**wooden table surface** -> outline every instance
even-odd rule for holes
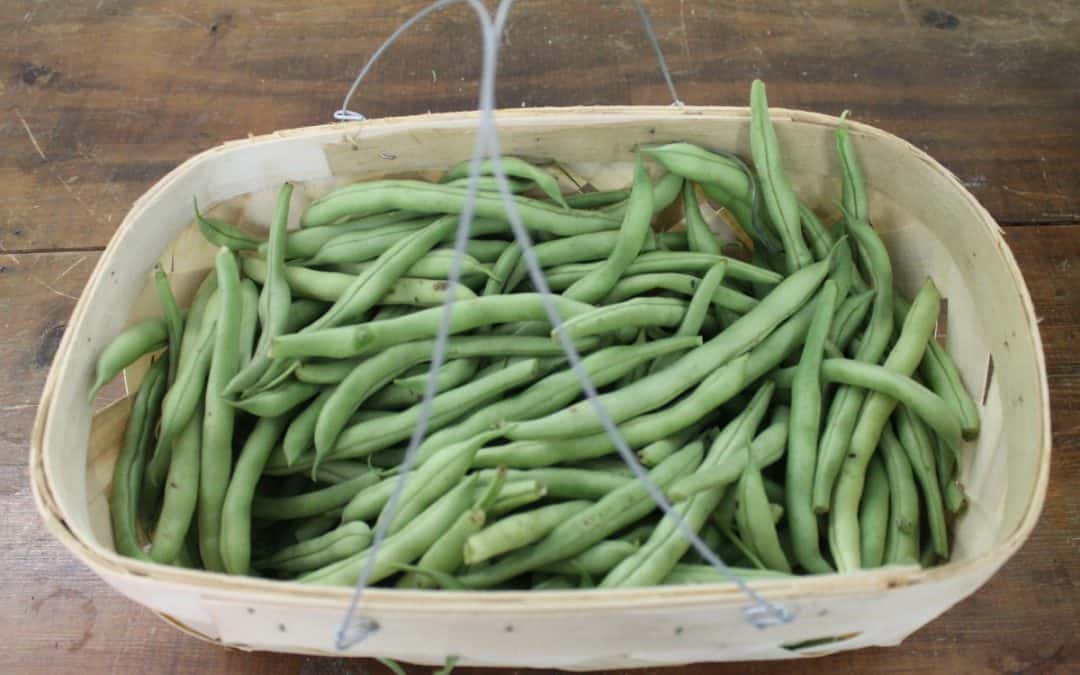
[[[0,1],[0,292],[0,596],[0,672],[309,673],[385,673],[377,662],[247,653],[215,647],[182,634],[108,588],[45,532],[32,505],[26,467],[29,433],[44,378],[76,299],[108,240],[136,197],[188,156],[233,138],[328,121],[358,67],[390,32],[424,3],[369,0],[226,2],[212,0],[59,2]],[[984,588],[898,646],[793,662],[689,666],[671,673],[1003,672],[1022,673],[1079,672],[1080,655],[1080,353],[1080,4],[1068,1],[804,1],[794,10],[784,1],[653,0],[647,3],[683,100],[697,104],[746,104],[751,78],[767,80],[772,104],[836,114],[841,111],[912,141],[953,170],[999,221],[1027,279],[1041,322],[1050,380],[1054,441],[1051,482],[1040,524],[1022,550]],[[509,21],[499,74],[498,104],[506,108],[584,104],[663,104],[670,100],[630,2],[521,0]],[[473,108],[479,59],[474,17],[462,6],[440,12],[415,28],[379,63],[353,105],[371,117]]]

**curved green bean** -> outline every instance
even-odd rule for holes
[[[351,185],[338,189],[312,204],[301,218],[301,227],[313,227],[334,222],[340,218],[395,209],[407,209],[426,212],[458,214],[463,209],[466,197],[466,189],[435,185],[419,181],[403,180],[383,180]],[[562,208],[532,199],[516,196],[512,199],[522,219],[532,229],[562,236],[584,232],[618,228],[618,221],[602,213]],[[474,196],[474,211],[479,218],[506,219],[501,195],[481,193]]]
[[[197,483],[199,548],[204,565],[211,571],[222,571],[223,565],[220,535],[223,506],[230,481],[230,472],[232,468],[235,412],[224,396],[224,390],[236,374],[239,361],[239,337],[241,313],[241,296],[239,272],[234,254],[227,247],[219,250],[215,262],[215,271],[218,281],[219,311],[217,315],[211,364],[207,376],[199,464],[199,478]],[[283,197],[288,204],[288,192]]]
[[[443,309],[437,307],[423,310],[395,319],[281,336],[274,339],[271,352],[274,358],[325,357],[348,357],[380,350],[399,343],[431,337],[438,331]],[[483,326],[510,322],[547,320],[545,305],[539,294],[515,294],[511,296],[486,296],[455,303],[449,327],[450,334],[456,334]],[[553,295],[552,300],[562,317],[570,318],[592,310],[592,306]]]

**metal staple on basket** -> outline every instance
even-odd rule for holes
[[[457,230],[447,293],[434,346],[418,420],[410,439],[395,488],[385,508],[387,512],[378,522],[371,547],[335,641],[336,648],[342,651],[362,642],[380,628],[376,621],[357,612],[386,532],[396,510],[418,449],[426,434],[431,414],[432,400],[437,392],[437,373],[444,362],[454,299],[472,223],[480,167],[485,158],[490,160],[503,205],[532,282],[542,299],[550,322],[587,398],[621,457],[663,513],[675,523],[682,535],[705,560],[735,584],[753,602],[743,610],[746,621],[759,628],[791,622],[793,614],[788,608],[768,601],[753,590],[720,559],[688,525],[649,476],[623,438],[612,418],[608,415],[571,339],[562,329],[562,321],[551,298],[552,294],[532,246],[531,240],[514,203],[508,181],[502,167],[494,113],[495,77],[500,38],[514,0],[501,0],[493,18],[479,0],[464,0],[474,10],[481,24],[483,57],[479,101],[479,120],[473,154],[470,161],[467,193]],[[460,0],[438,0],[408,19],[379,47],[360,71],[347,93],[340,109],[332,117],[344,121],[365,120],[365,116],[349,109],[349,103],[372,66],[407,29],[430,14]],[[634,0],[647,37],[652,45],[675,107],[683,107],[646,11],[640,0]]]

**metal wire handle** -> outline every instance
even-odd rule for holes
[[[454,300],[461,273],[461,265],[472,224],[479,171],[485,157],[490,160],[506,213],[534,287],[538,290],[555,333],[589,401],[620,455],[664,514],[674,522],[683,536],[704,559],[730,580],[754,602],[743,611],[745,619],[756,627],[762,628],[792,621],[793,613],[785,607],[771,603],[755,592],[718,557],[687,524],[651,479],[619,432],[617,425],[606,411],[571,339],[565,333],[548,284],[534,252],[529,234],[520,217],[500,161],[501,156],[494,116],[494,87],[500,36],[514,0],[501,0],[493,19],[479,0],[465,0],[478,16],[483,34],[483,59],[479,103],[480,120],[470,167],[466,197],[456,234],[446,302],[443,307],[418,420],[409,442],[395,488],[376,527],[374,538],[335,642],[337,649],[343,650],[360,643],[379,629],[377,622],[356,612],[369,581],[377,556],[401,497],[418,448],[426,433],[437,388],[436,374],[444,361]],[[460,0],[438,0],[403,23],[372,56],[357,76],[334,118],[340,120],[363,120],[364,116],[348,108],[349,101],[374,63],[405,30],[433,12]],[[648,16],[640,0],[634,0],[647,35],[653,46],[675,106],[682,106]]]

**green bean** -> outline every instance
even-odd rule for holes
[[[275,417],[286,413],[314,397],[322,391],[322,386],[290,379],[274,387],[236,401],[228,402],[233,407],[259,417]]]
[[[919,497],[911,467],[906,454],[895,434],[891,424],[887,422],[884,427],[878,449],[882,454],[888,478],[890,498],[890,517],[888,522],[884,560],[886,564],[918,564],[920,555],[919,542]]]
[[[580,394],[580,383],[572,370],[564,370],[548,376],[513,397],[493,403],[478,411],[461,423],[431,434],[418,448],[418,461],[422,461],[436,449],[508,422],[536,417],[558,409],[576,399]],[[684,351],[701,343],[700,337],[695,336],[684,338],[670,338],[640,345],[610,347],[584,357],[581,364],[594,386],[603,387],[615,381],[639,365],[669,353]]]
[[[673,173],[667,173],[660,177],[653,186],[653,215],[658,214],[675,202],[681,194],[683,182],[683,178]],[[630,205],[629,198],[605,207],[598,210],[607,215],[621,219],[625,216]]]
[[[449,278],[454,255],[452,250],[435,248],[415,262],[405,272],[403,277],[445,280]],[[467,254],[461,259],[461,278],[463,282],[477,279],[481,276],[492,278],[494,272],[486,265],[481,263],[475,258]],[[363,263],[345,263],[328,266],[332,271],[360,276],[378,265],[378,261]]]
[[[732,584],[731,579],[715,568],[710,565],[681,563],[676,565],[660,584],[665,585]],[[782,579],[790,575],[772,570],[748,568],[730,567],[730,571],[737,577],[744,580],[759,580]]]
[[[672,143],[663,146],[640,149],[641,153],[657,161],[669,171],[693,182],[719,185],[741,199],[749,199],[751,187],[746,173],[729,157],[717,154],[688,143]]]
[[[835,132],[837,147],[842,169],[842,203],[845,210],[854,220],[865,221],[870,220],[869,207],[865,184],[859,164],[845,123],[847,114],[846,110],[841,118],[841,122]]]
[[[563,292],[565,296],[574,300],[589,303],[596,303],[609,292],[640,252],[649,232],[654,203],[653,188],[643,163],[639,155],[635,168],[632,190],[617,241],[608,258],[595,269],[591,271]]]
[[[717,255],[721,255],[721,248],[716,236],[710,229],[702,216],[696,194],[694,184],[689,181],[685,181],[683,194],[685,218],[689,243],[689,251]]]
[[[437,307],[418,311],[396,319],[287,335],[274,338],[272,353],[275,358],[316,357],[348,357],[380,350],[398,343],[433,337],[438,330],[443,310]],[[493,324],[547,319],[545,307],[540,294],[515,294],[511,296],[487,296],[455,303],[449,327],[450,335]],[[590,305],[555,296],[551,298],[562,317],[570,318],[594,309]]]
[[[500,294],[509,290],[507,283],[515,267],[521,261],[521,245],[515,241],[502,252],[492,267],[492,274],[486,282],[482,292],[482,296],[491,296]]]
[[[440,535],[446,531],[462,513],[469,509],[474,489],[474,481],[466,479],[430,506],[407,527],[383,540],[374,562],[368,582],[375,583],[393,574],[396,570],[395,565],[411,563],[422,555]],[[370,548],[362,552],[299,577],[300,582],[334,585],[354,585],[367,562],[367,556],[373,554]]]
[[[487,376],[478,378],[470,383],[436,396],[432,399],[428,424],[430,430],[436,430],[482,405],[493,400],[505,392],[535,379],[543,373],[542,365],[535,359],[529,359],[508,366]],[[359,423],[344,429],[341,433],[324,441],[320,433],[320,424],[330,410],[329,404],[324,409],[316,426],[316,457],[319,462],[323,457],[352,458],[368,455],[409,437],[420,415],[421,405],[417,404],[404,411],[382,419]]]
[[[640,254],[626,269],[624,275],[628,277],[643,274],[676,272],[680,273],[703,274],[716,263],[726,261],[728,265],[728,275],[733,279],[755,283],[775,285],[784,278],[776,272],[731,257],[700,253],[660,251],[651,251]],[[553,291],[563,290],[586,274],[599,267],[601,263],[564,264],[551,268],[547,273],[549,284]]]
[[[669,367],[615,392],[601,395],[600,400],[607,413],[617,423],[644,412],[659,408],[702,380],[716,368],[765,339],[781,323],[798,310],[817,289],[828,271],[829,259],[808,266],[786,279],[752,310],[702,346],[689,352]],[[514,424],[508,429],[508,436],[515,440],[564,437],[599,431],[601,427],[599,418],[589,402],[577,404],[533,421]]]
[[[169,334],[166,321],[162,319],[149,319],[126,329],[109,343],[98,358],[97,363],[96,378],[90,390],[88,401],[92,403],[98,391],[118,374],[140,358],[167,346]]]
[[[392,514],[384,509],[379,517],[378,523],[387,521],[387,533],[392,534],[399,531],[418,516],[426,508],[456,484],[460,482],[467,472],[478,449],[498,433],[489,432],[444,448],[429,461],[417,468],[406,483],[398,501],[396,511]]]
[[[168,348],[167,356],[169,365],[168,376],[167,380],[170,386],[174,382],[180,354],[180,348],[183,332],[183,320],[168,280],[160,266],[154,266],[154,280],[160,302],[162,306],[166,324]]]
[[[568,206],[575,209],[593,209],[608,206],[626,200],[630,194],[630,189],[618,189],[614,190],[582,192],[573,194],[563,195]]]
[[[240,321],[238,335],[238,369],[244,369],[252,359],[256,333],[258,329],[258,320],[257,311],[259,299],[259,292],[254,282],[250,279],[245,278],[240,281],[241,306]]]
[[[603,231],[560,238],[536,244],[533,249],[538,264],[543,268],[578,262],[595,261],[605,259],[611,255],[622,236],[621,231]],[[527,267],[517,250],[511,271],[504,275],[503,292],[515,290],[527,276]],[[644,245],[642,250],[648,249],[648,236]],[[593,272],[601,270],[598,265]],[[504,265],[510,262],[505,260]]]
[[[828,339],[841,349],[845,351],[858,330],[862,327],[875,295],[872,289],[849,297],[840,304],[836,311],[833,324],[830,330]]]
[[[643,297],[629,300],[613,305],[602,306],[580,314],[563,322],[561,330],[575,341],[585,337],[605,334],[631,327],[635,328],[647,326],[678,326],[687,312],[687,303],[677,299],[654,297]],[[556,331],[552,330],[553,337]]]
[[[521,480],[506,485],[498,496],[486,510],[488,515],[495,518],[541,500],[547,496],[547,489],[544,484],[534,480]]]
[[[373,231],[383,227],[407,221],[415,221],[424,215],[407,211],[389,211],[321,227],[304,229],[288,232],[285,241],[285,259],[303,259],[310,258],[328,241],[341,234],[360,231]],[[268,245],[264,244],[259,247],[259,255],[265,258],[268,252]]]
[[[298,296],[329,302],[339,299],[356,279],[355,275],[317,270],[290,264],[284,268],[285,277],[293,292]],[[378,302],[382,304],[399,304],[428,306],[441,305],[448,297],[446,282],[415,278],[401,277]],[[260,259],[246,256],[242,262],[245,275],[256,282],[263,283],[266,277],[266,263]],[[456,289],[455,299],[459,300],[476,297],[468,287],[459,285]]]
[[[437,374],[438,390],[443,390],[455,387],[468,381],[479,368],[479,359],[474,358],[470,359],[456,359],[447,361]],[[422,396],[426,387],[429,376],[427,372],[395,380],[395,384],[407,389],[417,395]]]
[[[801,228],[807,237],[815,259],[820,260],[826,258],[835,244],[834,238],[817,216],[812,209],[800,201],[798,205]],[[848,286],[838,282],[838,297],[843,298],[847,297]],[[844,247],[840,253],[846,250],[850,254],[850,249]]]
[[[826,359],[822,365],[822,373],[826,380],[865,388],[899,401],[907,406],[938,433],[950,447],[958,447],[961,441],[960,423],[953,408],[938,396],[909,377],[899,375],[888,368],[847,359]]]
[[[813,259],[802,236],[798,199],[783,166],[779,145],[769,114],[764,82],[754,80],[751,90],[751,105],[752,113],[750,138],[753,160],[760,179],[766,209],[783,242],[786,266],[789,274],[811,263]]]
[[[560,467],[525,470],[508,470],[506,479],[511,483],[526,480],[535,481],[544,485],[549,498],[565,500],[596,500],[623,486],[633,478],[606,471],[578,468],[564,468]],[[491,481],[494,473],[499,470],[488,469],[477,472],[481,484]],[[441,455],[443,450],[434,457]]]
[[[314,435],[317,418],[327,401],[333,393],[332,388],[325,389],[295,417],[290,422],[284,436],[282,447],[286,462],[290,467],[303,454],[314,447]]]
[[[317,481],[333,484],[344,482],[365,473],[378,472],[377,467],[365,461],[338,460],[340,461],[330,461],[320,464]],[[263,472],[268,475],[273,475],[270,469]]]
[[[200,452],[202,425],[201,411],[197,411],[175,442],[167,479],[164,486],[164,498],[151,541],[150,558],[156,562],[168,564],[174,561],[181,552],[194,515],[199,492]]]
[[[743,452],[734,452],[718,460],[713,466],[701,468],[697,471],[674,482],[669,491],[669,495],[672,500],[678,502],[689,498],[701,491],[716,487],[724,487],[737,481],[741,475],[745,465],[745,457]],[[778,407],[770,426],[755,437],[750,445],[751,455],[759,469],[763,469],[779,460],[786,448],[788,429],[788,408]]]
[[[600,588],[626,587],[652,585],[662,580],[689,548],[690,544],[683,533],[670,518],[665,518],[654,530],[642,548],[622,561],[607,574],[600,584]],[[674,508],[684,524],[696,533],[701,530],[710,512],[715,509],[722,495],[722,490],[714,489],[700,494],[687,501],[676,504]]]
[[[464,548],[464,562],[469,565],[485,561],[508,552],[518,550],[541,539],[565,521],[592,505],[591,501],[578,500],[558,503],[519,513],[497,521],[479,532],[467,538]]]
[[[490,192],[498,193],[500,189],[497,179],[490,176],[479,176],[476,181],[477,191]],[[525,180],[517,180],[513,178],[507,178],[507,186],[512,194],[516,194],[528,191],[537,186],[533,182]],[[455,187],[466,188],[470,181],[469,177],[465,177],[446,182],[441,184],[451,187]]]
[[[894,424],[900,443],[907,456],[921,487],[926,510],[926,518],[930,535],[933,551],[943,559],[948,559],[949,554],[947,526],[944,511],[944,505],[935,467],[933,443],[927,430],[906,405],[900,405],[894,414]]]
[[[340,525],[340,514],[336,514],[332,511],[324,514],[294,521],[292,529],[293,538],[296,543],[308,541],[327,533],[336,528]],[[293,544],[293,540],[287,539],[289,547]],[[268,556],[259,555],[260,560]]]
[[[206,382],[205,399],[199,462],[199,478],[197,482],[199,547],[204,566],[211,571],[222,571],[223,567],[220,538],[222,511],[230,481],[230,470],[232,466],[235,417],[235,411],[224,397],[224,389],[236,374],[239,361],[239,337],[241,312],[241,297],[239,271],[234,255],[227,247],[219,250],[215,262],[215,272],[218,282],[219,310],[216,319],[212,358]],[[288,202],[288,192],[281,198]]]
[[[829,527],[829,542],[838,570],[842,572],[858,569],[860,565],[860,550],[857,511],[864,485],[866,465],[879,443],[883,428],[898,401],[885,393],[873,392],[867,397],[852,436],[848,455],[845,460],[834,490]],[[896,343],[885,362],[885,367],[900,375],[908,376],[915,370],[925,351],[927,342],[936,323],[940,301],[940,296],[932,281],[928,279],[912,305]]]
[[[791,572],[790,565],[783,551],[770,513],[769,504],[762,480],[761,474],[754,461],[747,461],[737,487],[737,497],[736,520],[742,541],[749,544],[767,568],[787,573]]]
[[[888,253],[881,240],[867,222],[853,220],[848,223],[848,231],[856,240],[864,253],[874,281],[875,294],[870,320],[855,358],[868,363],[879,363],[893,334],[892,307],[893,302],[892,269]],[[830,405],[818,452],[818,463],[814,476],[813,503],[815,511],[823,513],[829,510],[834,486],[848,452],[857,418],[865,397],[863,390],[851,387],[841,387],[836,393]]]
[[[684,446],[702,433],[702,425],[691,425],[665,438],[652,442],[637,452],[638,458],[642,465],[648,467],[653,467]]]
[[[199,211],[197,201],[194,205],[195,215],[198,226],[205,239],[216,246],[228,248],[235,251],[246,250],[256,250],[262,242],[255,237],[250,235],[233,225],[220,220],[204,217]]]
[[[377,230],[346,232],[329,240],[313,255],[304,263],[309,266],[318,266],[341,263],[356,263],[369,261],[375,259],[403,237],[426,227],[431,222],[428,218],[415,221],[408,221],[386,226]],[[448,232],[447,236],[452,236],[453,232]]]
[[[815,312],[792,386],[791,420],[789,425],[788,454],[786,465],[787,499],[787,511],[796,559],[803,568],[812,574],[824,574],[833,571],[820,553],[817,517],[812,508],[813,477],[816,464],[822,406],[821,366],[826,338],[833,319],[837,297],[837,285],[831,280],[826,280],[816,303]]]
[[[610,535],[648,515],[657,507],[640,481],[631,481],[563,522],[538,542],[510,554],[489,566],[464,575],[459,579],[469,588],[486,588],[551,563],[579,554]],[[649,478],[663,490],[675,478],[694,469],[701,460],[702,452],[699,444],[691,444],[673,455],[649,472]]]
[[[883,564],[889,517],[890,499],[889,482],[884,463],[879,455],[875,453],[868,465],[865,490],[860,504],[859,516],[861,560],[863,568],[876,568]]]
[[[379,475],[375,472],[367,472],[346,481],[304,494],[288,497],[265,497],[257,496],[252,500],[251,511],[253,516],[273,521],[300,519],[324,513],[345,506],[357,495],[374,485],[379,484]]]
[[[700,335],[714,297],[721,284],[726,271],[726,263],[721,262],[711,268],[702,280],[688,305],[675,333],[676,336]],[[672,355],[655,360],[649,370],[650,374],[661,370],[675,360],[677,356]]]
[[[340,526],[324,534],[281,549],[269,557],[255,562],[256,569],[290,573],[301,573],[320,568],[361,552],[369,547],[372,537],[370,529],[364,522],[354,521]]]
[[[447,575],[458,570],[463,564],[465,542],[468,537],[482,529],[486,521],[486,509],[490,508],[502,490],[505,483],[506,472],[500,470],[482,491],[470,510],[463,512],[447,530],[436,539],[416,564],[416,569],[410,570],[399,579],[397,588],[430,588],[438,586],[466,590],[451,577],[448,584],[446,579],[436,578],[431,575]]]
[[[390,383],[367,401],[369,407],[383,410],[400,411],[421,401],[424,394],[423,389],[427,377],[426,373],[416,376],[420,382],[419,387],[405,386],[398,381]],[[471,380],[478,369],[479,363],[474,359],[461,359],[450,361],[438,372],[436,382],[437,392],[444,392],[462,385]]]
[[[745,374],[748,357],[742,356],[715,370],[692,392],[664,410],[639,416],[618,425],[619,431],[630,448],[634,449],[643,447],[697,423],[740,391],[746,384]],[[474,466],[487,467],[504,465],[516,468],[535,468],[607,455],[616,449],[606,432],[575,438],[561,438],[512,442],[506,445],[487,447],[478,452]]]
[[[485,511],[481,508],[475,507],[461,513],[445,532],[436,539],[415,565],[416,569],[405,574],[395,585],[399,588],[420,588],[424,589],[435,588],[439,584],[429,575],[434,574],[450,574],[462,567],[464,556],[463,552],[466,539],[483,528],[486,521]]]
[[[162,404],[160,429],[154,455],[147,467],[147,485],[143,487],[145,493],[156,498],[168,471],[173,442],[191,419],[199,402],[203,399],[214,347],[217,318],[218,294],[216,290],[207,297],[202,309],[197,312],[192,310],[181,346],[182,352],[175,383],[166,391]]]
[[[587,574],[593,576],[601,576],[607,574],[622,561],[639,550],[640,546],[627,541],[617,540],[606,540],[598,543],[578,554],[561,561],[542,566],[539,570],[547,573],[571,575],[578,574]]]
[[[967,441],[978,437],[980,423],[978,410],[963,382],[955,362],[946,350],[932,338],[928,343],[927,350],[919,367],[919,373],[931,389],[953,407],[960,419],[963,436]],[[895,319],[901,323],[909,310],[909,303],[897,293],[894,304]]]
[[[553,176],[542,169],[516,157],[501,157],[499,161],[500,167],[505,176],[511,176],[533,182],[539,188],[551,199],[564,208],[571,208],[563,197],[557,181]],[[440,182],[445,183],[458,179],[470,177],[470,161],[466,160],[454,166],[445,173]],[[479,166],[479,175],[494,175],[494,163],[490,160],[486,160]]]
[[[935,438],[933,442],[935,450],[936,465],[946,508],[953,514],[959,513],[966,503],[966,497],[962,487],[956,478],[957,468],[957,454],[955,450],[947,447]]]
[[[288,282],[285,275],[285,239],[287,232],[289,207],[293,186],[289,183],[284,183],[279,193],[271,223],[266,276],[259,298],[259,313],[260,335],[253,357],[244,369],[236,374],[223,391],[228,396],[247,391],[260,384],[271,369],[269,350],[272,338],[284,332],[292,298]]]
[[[137,520],[137,513],[144,468],[159,411],[160,402],[167,385],[167,360],[159,359],[152,363],[134,399],[128,419],[124,439],[114,467],[109,506],[114,541],[117,552],[128,557],[146,559],[147,555],[139,544]]]
[[[494,263],[505,250],[515,242],[499,239],[471,239],[467,242],[465,253],[471,256],[481,263]],[[432,250],[453,253],[454,247],[442,247]]]
[[[427,212],[458,214],[463,209],[467,190],[408,180],[384,180],[352,185],[340,188],[313,203],[303,215],[301,222],[302,227],[313,227],[331,223],[343,217],[398,208]],[[513,200],[522,220],[532,229],[562,236],[600,230],[618,228],[618,221],[603,214],[557,207],[536,200],[515,196]],[[483,218],[506,219],[501,195],[487,193],[475,194],[474,209],[476,216]]]
[[[448,343],[447,358],[461,358],[477,356],[556,356],[563,353],[561,346],[545,337],[523,337],[468,336],[452,338]],[[351,358],[352,359],[315,360],[304,362],[294,374],[302,381],[320,384],[339,384],[362,363],[369,359]],[[385,352],[401,348],[401,352],[407,352],[410,356],[401,358],[410,367],[429,359],[434,341],[420,341],[389,348]],[[586,339],[575,345],[579,352],[589,352],[602,342],[598,339]],[[377,382],[377,386],[383,386],[402,371],[396,370]],[[391,368],[398,368],[398,364],[390,363]],[[381,353],[370,359],[382,358]]]
[[[656,290],[666,290],[691,297],[702,280],[693,275],[676,273],[651,273],[627,277],[619,281],[601,304],[612,304]],[[748,312],[758,304],[757,300],[738,291],[724,286],[718,286],[711,300],[714,305],[742,313]]]
[[[226,473],[227,488],[222,504],[216,508],[219,524],[215,531],[219,536],[217,544],[220,550],[220,558],[224,571],[234,574],[249,574],[251,565],[251,529],[253,512],[257,517],[269,517],[253,506],[260,498],[255,496],[256,487],[269,454],[285,430],[286,420],[280,417],[260,419],[245,442],[240,452],[231,480]],[[200,509],[200,535],[202,535],[204,523]],[[277,498],[281,500],[298,499],[298,497]]]

